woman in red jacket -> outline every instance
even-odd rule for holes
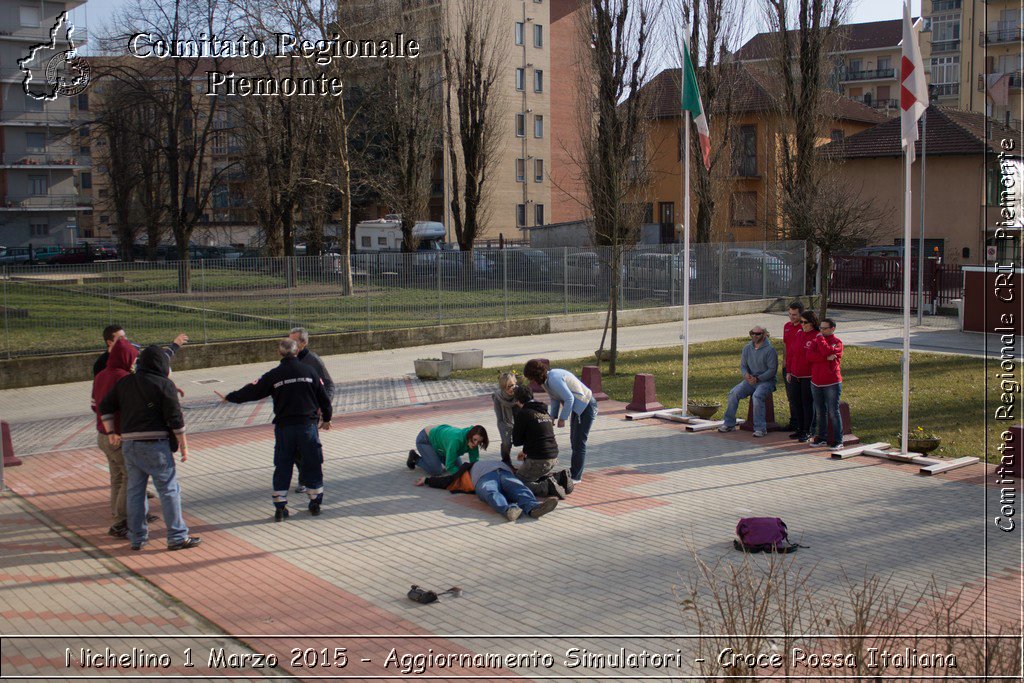
[[[813,311],[807,310],[802,312],[799,318],[801,329],[796,335],[793,354],[787,353],[786,365],[787,369],[786,381],[795,385],[799,408],[797,415],[797,433],[795,437],[803,444],[810,440],[814,417],[814,406],[811,382],[811,365],[807,352],[813,339],[819,335],[818,329],[819,325],[816,315]]]
[[[811,445],[827,445],[834,450],[842,448],[843,434],[843,426],[839,407],[842,384],[840,368],[844,344],[835,335],[835,321],[826,317],[820,324],[821,334],[811,340],[806,354],[811,362],[811,379],[817,429],[817,434]],[[828,423],[831,423],[833,437],[831,443],[826,440]]]
[[[116,339],[111,348],[104,369],[95,375],[92,392],[92,407],[97,416],[98,446],[107,458],[110,481],[110,509],[113,523],[108,532],[111,536],[124,537],[128,535],[126,504],[126,470],[121,446],[112,446],[98,410],[98,405],[120,379],[132,373],[139,351],[125,338],[121,337]],[[115,434],[120,432],[120,417],[117,413],[114,418]]]

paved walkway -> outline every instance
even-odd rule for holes
[[[591,355],[600,344],[601,330],[483,340],[330,356],[323,359],[339,387],[334,406],[340,414],[459,398],[489,392],[490,388],[470,381],[422,382],[410,374],[415,358],[438,357],[443,349],[476,347],[484,350],[487,367],[519,367],[531,357],[570,358]],[[74,383],[0,391],[0,418],[10,422],[16,452],[21,454],[90,446],[95,441],[89,404],[91,382]],[[274,366],[272,362],[175,372],[175,380],[186,393],[183,404],[191,432],[265,423],[271,418],[270,402],[237,406],[220,404],[213,391],[225,392],[241,387]],[[901,317],[865,311],[839,311],[835,313],[844,343],[901,348]],[[952,319],[926,317],[926,325],[913,331],[912,349],[974,355],[983,354],[985,336],[955,331]],[[692,343],[745,336],[752,325],[761,323],[780,334],[786,315],[779,313],[702,319],[691,321]],[[621,351],[680,345],[680,322],[621,328],[619,338]]]
[[[47,561],[42,571],[74,574],[81,608],[62,610],[50,621],[11,624],[12,632],[59,633],[112,599],[103,593],[121,586],[104,580],[135,574],[179,609],[172,618],[159,601],[132,600],[140,629],[193,634],[206,662],[230,633],[226,647],[277,655],[279,674],[400,675],[402,655],[465,655],[459,666],[438,665],[436,656],[423,671],[434,676],[492,675],[498,657],[507,676],[688,675],[697,672],[693,617],[678,602],[697,572],[697,561],[734,565],[743,558],[731,548],[732,529],[740,516],[779,515],[786,520],[795,539],[809,547],[785,560],[810,573],[812,585],[825,594],[840,595],[838,577],[882,576],[914,595],[933,577],[941,587],[981,596],[984,633],[1020,615],[1021,535],[998,532],[986,521],[983,466],[931,478],[916,476],[916,469],[863,459],[837,461],[776,434],[756,441],[747,434],[686,433],[670,423],[624,421],[622,405],[606,401],[591,436],[587,473],[577,491],[547,518],[507,523],[473,497],[411,486],[416,474],[404,468],[405,453],[422,425],[444,421],[456,424],[493,423],[493,413],[485,396],[352,414],[324,435],[327,490],[323,516],[311,518],[296,499],[289,522],[270,523],[271,427],[267,424],[196,434],[189,461],[179,467],[188,522],[206,540],[200,548],[175,554],[163,551],[159,524],[151,532],[152,543],[141,553],[130,552],[123,540],[105,537],[106,473],[98,450],[84,449],[29,456],[21,467],[8,470],[9,483],[19,497],[108,561],[77,565]],[[64,648],[18,639],[3,643],[4,672],[41,671],[82,674],[91,670],[66,665]],[[584,655],[619,651],[669,654],[666,667],[626,668],[612,659],[583,659]],[[440,590],[461,585],[464,595],[423,607],[404,597],[412,583]],[[182,666],[181,643],[126,639],[111,649],[139,647],[175,655],[173,666]],[[33,583],[7,578],[4,600],[25,605]],[[101,649],[113,641],[108,622],[91,625],[95,639],[78,647]],[[328,666],[302,666],[294,652]],[[967,643],[948,646],[967,661]],[[26,620],[38,607],[14,608]],[[568,453],[566,429],[559,431],[560,446]],[[222,661],[218,673],[232,672]]]

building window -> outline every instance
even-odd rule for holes
[[[385,236],[378,236],[377,240],[378,246],[381,246],[386,247],[387,245],[387,237]]]
[[[744,125],[736,128],[734,132],[732,153],[733,171],[733,176],[750,177],[757,176],[757,152],[756,125]]]
[[[738,192],[732,194],[732,205],[731,209],[732,217],[732,225],[739,226],[755,226],[757,222],[756,218],[757,192]]]
[[[543,29],[542,25],[536,24],[534,26],[534,46],[538,48],[543,47]]]
[[[48,179],[46,175],[30,175],[28,177],[30,185],[30,194],[38,196],[46,195],[48,191]]]
[[[517,227],[525,227],[526,223],[526,204],[516,204],[516,221]]]
[[[534,115],[534,138],[544,138],[544,117],[541,115]]]
[[[535,226],[541,226],[545,224],[544,219],[544,204],[535,204]]]
[[[877,71],[884,71],[893,69],[892,63],[890,57],[879,57],[877,61]]]
[[[37,6],[20,6],[19,11],[20,23],[21,27],[26,27],[31,28],[40,27],[41,23],[41,5]]]
[[[515,73],[515,86],[517,91],[521,91],[524,90],[524,82],[525,76],[523,68],[516,68]]]
[[[364,248],[368,248],[372,247],[372,237],[364,234],[361,238],[361,246]]]
[[[109,216],[107,215],[100,215],[99,220],[101,224],[105,224],[109,223]]]
[[[79,134],[83,137],[88,137],[90,133],[90,129],[88,125],[82,125],[79,130]]]
[[[931,26],[932,34],[931,38],[933,47],[940,49],[951,49],[955,47],[949,44],[958,40],[959,42],[961,18],[959,14],[947,14],[933,15],[931,18]],[[941,43],[937,47],[935,43]]]
[[[653,203],[646,203],[644,207],[643,221],[642,222],[646,224],[650,224],[654,222],[653,219]]]
[[[106,188],[100,188],[97,192],[99,198],[107,198],[108,196],[108,189]]]
[[[958,55],[943,57],[935,57],[931,58],[931,84],[936,85],[959,84],[960,78],[960,59]]]
[[[83,156],[91,156],[91,149],[89,145],[84,145],[79,147],[79,154]]]
[[[525,137],[525,114],[521,113],[515,113],[515,135],[518,137]]]
[[[536,183],[542,183],[544,179],[544,163],[543,159],[534,159],[535,163],[534,175]]]
[[[515,45],[523,45],[524,43],[525,27],[523,22],[515,22]]]
[[[515,166],[515,177],[517,182],[525,182],[525,159],[521,158],[517,158]]]
[[[82,172],[79,177],[80,179],[80,185],[81,189],[91,189],[92,185],[91,172]]]
[[[79,111],[89,111],[89,104],[88,93],[80,93],[77,98],[77,107]]]
[[[30,226],[30,233],[32,237],[40,237],[49,235],[49,225],[44,223],[31,223]]]
[[[543,93],[543,70],[535,70],[534,75],[534,91],[537,93]]]
[[[25,138],[27,151],[32,152],[45,152],[46,142],[44,133],[36,133],[26,133]]]

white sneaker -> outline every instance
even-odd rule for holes
[[[522,509],[516,505],[512,505],[506,509],[505,514],[507,521],[514,522],[520,517],[522,513]]]
[[[573,484],[578,484],[582,482],[582,478],[577,479],[573,478],[571,480]]]
[[[753,432],[753,436],[756,437],[765,437],[767,434],[767,432],[762,430],[758,430]]]
[[[721,425],[717,429],[718,432],[726,433],[730,432],[735,431],[736,427],[732,426]]]

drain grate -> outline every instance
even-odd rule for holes
[[[205,385],[206,384],[223,383],[223,381],[218,379],[206,379],[202,380],[197,380],[193,383],[201,384]]]

